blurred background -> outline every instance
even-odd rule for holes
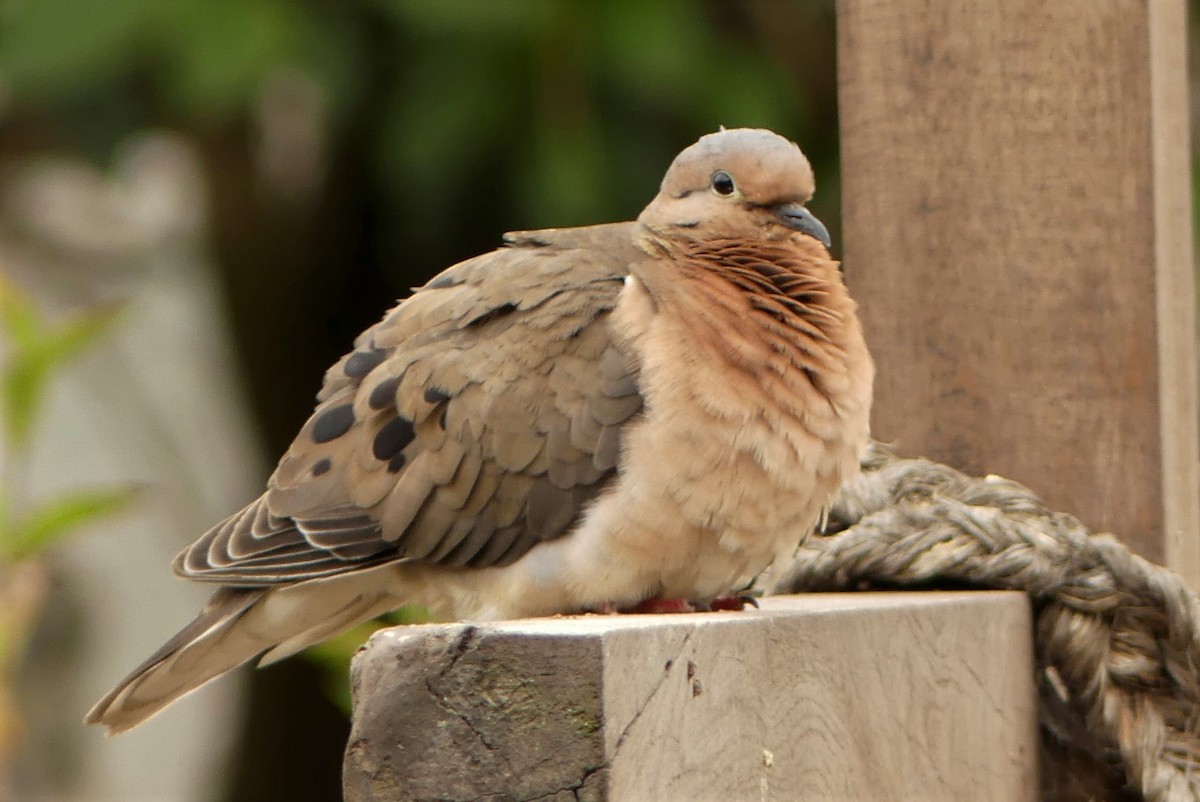
[[[192,616],[207,593],[170,578],[169,559],[210,525],[252,498],[309,412],[324,369],[408,290],[455,261],[493,248],[505,230],[629,220],[649,200],[674,153],[717,126],[768,126],[799,142],[814,163],[819,191],[811,206],[839,241],[835,20],[829,0],[0,0],[0,344],[4,437],[0,452],[0,799],[174,802],[340,799],[340,756],[347,732],[345,666],[362,631],[328,648],[209,686],[133,733],[109,741],[79,723],[88,705]]]

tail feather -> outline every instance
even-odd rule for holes
[[[244,614],[266,594],[267,590],[222,588],[213,595],[197,618],[176,634],[94,705],[85,718],[85,723],[106,725],[109,734],[117,734],[140,724],[176,699],[242,664],[272,645],[237,642],[245,639],[228,637]]]
[[[145,721],[178,698],[266,652],[262,666],[399,606],[401,602],[369,584],[338,578],[314,580],[284,587],[247,589],[221,588],[212,596],[202,613],[101,699],[84,718],[87,723],[105,725],[110,735],[123,732]]]

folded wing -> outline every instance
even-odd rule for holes
[[[609,319],[630,263],[638,258],[627,223],[593,228],[511,234],[507,247],[453,266],[422,287],[356,340],[354,350],[329,370],[315,410],[276,469],[264,495],[208,532],[176,559],[175,570],[185,577],[244,587],[271,586],[351,571],[395,560],[478,567],[510,564],[539,542],[563,535],[616,471],[622,428],[642,409],[636,369],[610,336]]]

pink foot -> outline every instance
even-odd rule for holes
[[[750,594],[718,597],[708,601],[690,601],[680,598],[650,598],[631,606],[619,607],[614,602],[605,602],[590,608],[586,611],[595,614],[674,614],[715,611],[740,611],[750,607],[758,607],[757,599]]]
[[[741,611],[749,607],[753,607],[758,608],[758,603],[755,597],[748,595],[718,597],[713,599],[708,606],[711,611]]]
[[[675,598],[649,598],[631,607],[623,609],[620,612],[640,614],[668,614],[696,612],[696,608],[685,599]]]

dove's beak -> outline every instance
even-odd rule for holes
[[[779,204],[771,207],[775,214],[784,225],[808,235],[822,242],[827,248],[831,246],[831,238],[825,226],[800,203],[791,202]]]

